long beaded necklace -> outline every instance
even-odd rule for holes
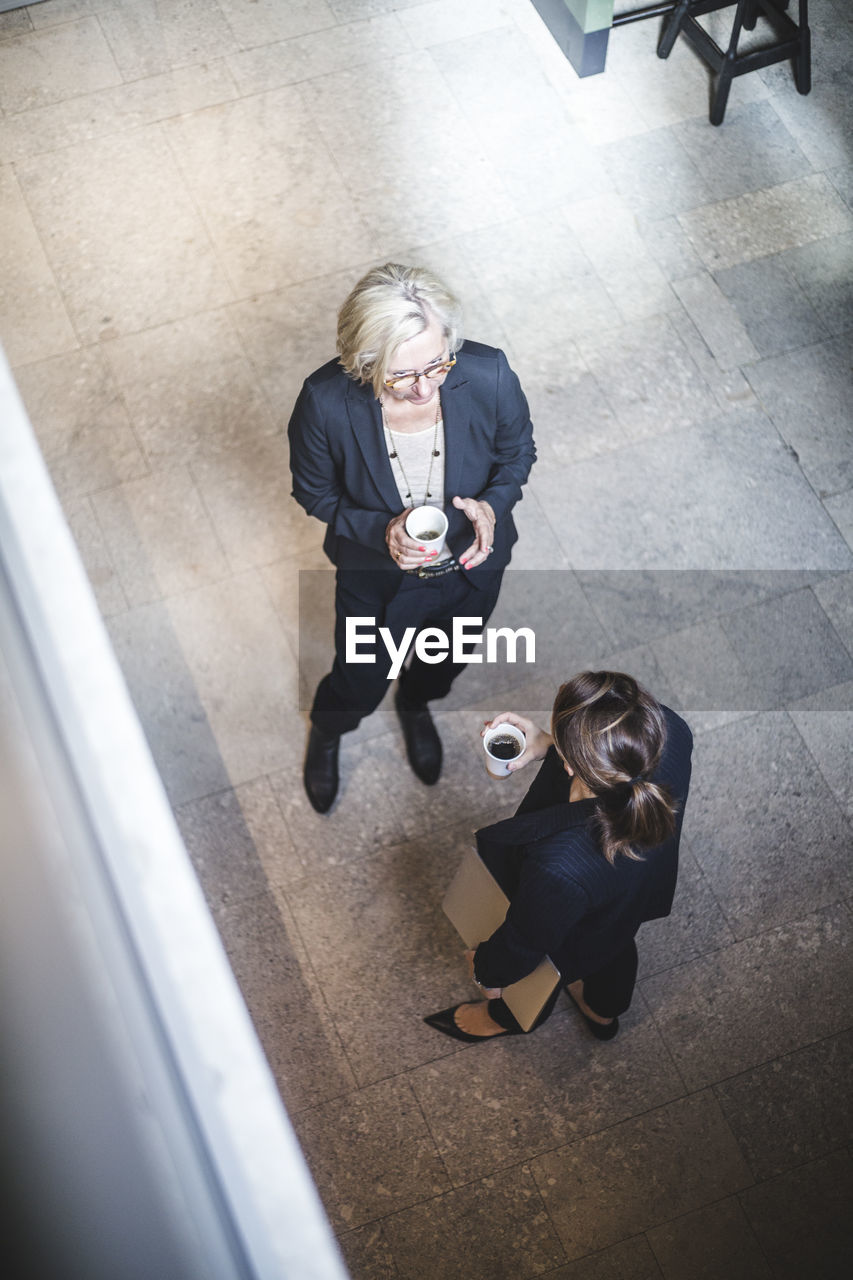
[[[380,397],[380,407],[383,425],[388,437],[389,458],[397,462],[406,490],[405,497],[407,501],[412,499],[412,487],[407,476],[394,439],[394,434],[388,423],[383,402]],[[440,456],[440,451],[437,446],[438,438],[438,429],[441,418],[441,406],[440,395],[436,395],[436,412],[433,431],[433,439],[426,485],[426,490],[423,505],[433,496],[430,489],[431,480],[435,458]]]

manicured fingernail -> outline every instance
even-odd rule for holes
[[[421,546],[417,549],[419,549],[419,551],[423,552],[427,549],[425,547]]]

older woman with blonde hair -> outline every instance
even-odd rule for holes
[[[346,662],[346,619],[372,617],[399,649],[408,628],[435,627],[450,635],[454,616],[489,618],[517,535],[511,514],[535,457],[528,406],[517,378],[500,350],[462,339],[460,305],[449,289],[427,269],[390,263],[367,272],[343,303],[338,318],[338,356],[306,379],[289,423],[293,495],[306,511],[328,525],[323,548],[336,568],[335,664],[316,689],[303,776],[310,803],[321,814],[330,809],[337,793],[339,739],[375,709],[387,691],[391,660],[386,648],[377,645],[374,662]],[[439,778],[443,752],[427,703],[446,695],[463,666],[450,658],[426,663],[416,654],[398,678],[395,700],[410,764],[421,781],[430,786]],[[437,554],[406,533],[406,518],[415,506],[441,507],[449,523],[444,548]]]
[[[522,1031],[500,994],[504,988],[530,974],[548,954],[593,1037],[609,1041],[619,1032],[619,1016],[630,1006],[639,960],[634,938],[643,922],[670,914],[676,884],[680,835],[691,774],[692,733],[684,720],[623,672],[584,671],[562,686],[555,699],[549,732],[512,713],[501,713],[490,724],[508,721],[525,731],[527,748],[509,767],[514,771],[540,759],[542,764],[515,816],[476,832],[478,848],[488,867],[499,866],[510,905],[503,923],[468,956],[469,974],[486,999],[456,1006],[425,1018],[430,1026],[459,1040],[477,1041]],[[537,1027],[553,1012],[560,986],[540,1014]]]

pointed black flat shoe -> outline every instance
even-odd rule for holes
[[[479,1036],[468,1033],[458,1026],[455,1020],[455,1014],[460,1005],[458,1005],[424,1017],[424,1022],[435,1029],[457,1040],[472,1043],[478,1043],[501,1038],[507,1035],[524,1034],[520,1029],[506,1029],[488,1036]]]

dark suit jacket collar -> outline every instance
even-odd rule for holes
[[[484,843],[519,846],[545,839],[558,832],[585,826],[595,810],[595,800],[587,799],[570,803],[562,803],[508,818],[477,831],[476,838],[479,846],[481,839]]]
[[[372,386],[360,384],[348,377],[346,392],[346,407],[354,438],[370,474],[390,510],[398,511],[400,500],[384,437],[380,406],[374,395]],[[469,384],[458,363],[440,389],[445,441],[445,499],[446,503],[459,492],[465,449],[468,441],[471,415]]]

